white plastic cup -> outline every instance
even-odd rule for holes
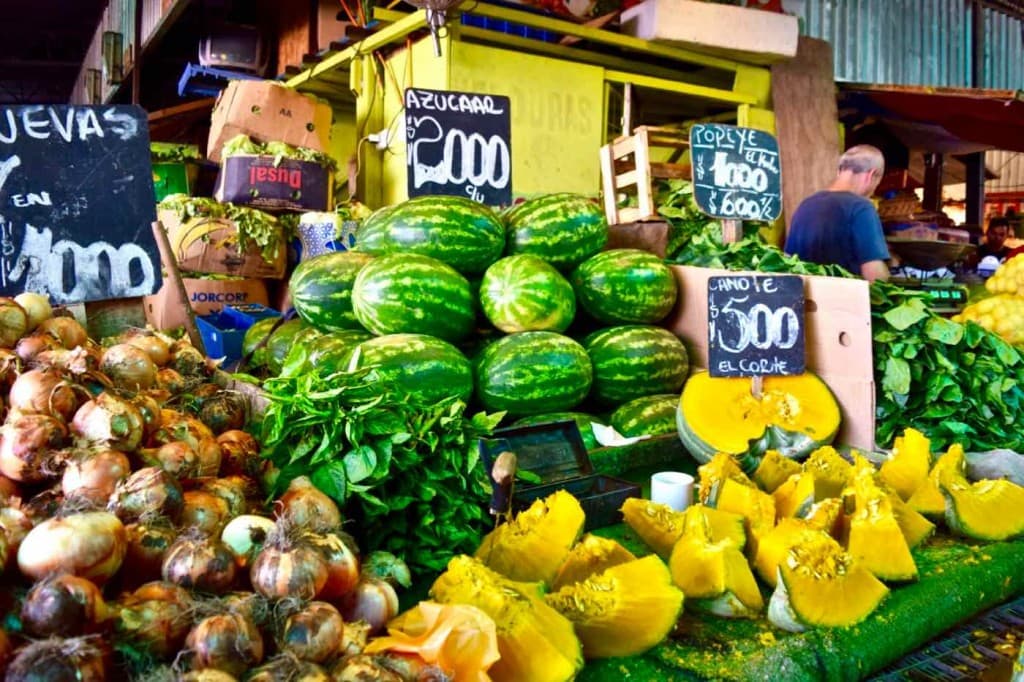
[[[651,501],[667,505],[677,511],[683,511],[692,503],[694,482],[694,477],[686,473],[670,471],[654,473],[651,478]]]

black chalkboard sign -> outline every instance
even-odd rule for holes
[[[160,258],[150,224],[155,220],[154,192],[146,112],[137,106],[38,106],[0,107],[0,295],[11,296],[26,291],[48,294],[53,304],[62,304],[154,294],[161,284]]]
[[[468,197],[490,206],[504,206],[512,203],[511,169],[511,122],[509,97],[502,96],[409,88],[405,92],[405,113],[408,197],[440,194]]]
[[[714,218],[771,222],[781,213],[781,179],[778,143],[772,135],[758,130],[718,124],[695,124],[690,131],[691,161],[695,201],[703,212]]]
[[[711,376],[719,377],[786,375],[803,373],[805,368],[804,301],[802,278],[795,276],[730,275],[710,277],[708,281],[708,365]]]

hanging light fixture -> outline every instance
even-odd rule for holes
[[[459,4],[463,0],[406,0],[411,4],[426,11],[427,22],[433,39],[435,56],[441,57],[440,36],[439,31],[445,25],[447,18],[447,11]]]

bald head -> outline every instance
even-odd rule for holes
[[[883,153],[876,147],[869,145],[857,145],[850,148],[840,157],[837,178],[832,188],[846,191],[850,191],[863,196],[869,196],[874,193],[883,175],[885,165]]]

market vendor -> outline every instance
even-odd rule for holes
[[[806,198],[794,213],[785,246],[786,253],[796,255],[806,261],[824,264],[837,264],[869,281],[889,279],[889,270],[886,262],[890,257],[877,211],[869,198],[877,187],[883,175],[885,162],[881,150],[871,145],[857,145],[846,151],[840,158],[837,176],[829,187]]]
[[[990,219],[986,230],[984,242],[979,245],[977,252],[977,261],[990,255],[1002,261],[1010,257],[1011,249],[1005,244],[1010,232],[1009,220],[1005,217],[997,216]]]

